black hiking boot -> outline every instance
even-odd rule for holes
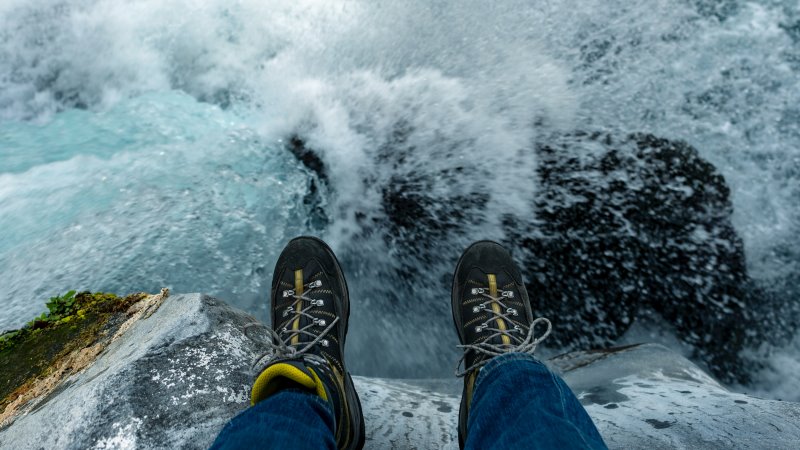
[[[364,423],[360,402],[351,378],[345,367],[343,356],[349,316],[349,299],[347,285],[338,261],[330,248],[320,239],[309,237],[301,237],[291,240],[277,260],[271,291],[271,339],[270,348],[263,358],[267,360],[252,388],[251,401],[253,405],[285,388],[298,388],[315,393],[332,405],[336,426],[335,438],[339,449],[362,449],[365,440]]]
[[[466,436],[468,415],[476,378],[482,366],[495,356],[510,352],[523,352],[532,353],[538,343],[550,333],[550,323],[545,319],[534,320],[527,292],[520,273],[509,252],[499,244],[491,241],[477,241],[464,251],[455,269],[452,291],[452,314],[461,344],[465,351],[456,373],[464,378],[464,386],[459,414],[458,432],[460,449],[464,447]],[[547,323],[547,330],[542,337],[534,340],[532,328],[541,321]],[[460,370],[463,362],[464,369]]]

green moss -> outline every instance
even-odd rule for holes
[[[46,376],[59,359],[73,351],[90,346],[103,337],[109,325],[117,315],[125,312],[134,303],[144,298],[146,294],[136,294],[121,298],[113,294],[70,291],[62,296],[52,297],[46,304],[48,311],[30,322],[22,329],[4,333],[0,338],[0,411],[18,396],[29,381]]]

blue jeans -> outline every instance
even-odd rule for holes
[[[468,421],[465,449],[497,449],[520,448],[562,449],[607,449],[598,431],[583,407],[563,380],[529,354],[511,353],[491,359],[481,370],[477,379]],[[285,390],[259,403],[236,417],[227,424],[213,444],[212,449],[272,448],[277,449],[335,449],[333,414],[328,404],[316,395],[297,390]]]
[[[607,448],[592,420],[573,393],[563,380],[530,354],[510,353],[491,359],[481,370],[477,378],[468,419],[465,449],[510,449],[515,448],[536,449],[603,449]]]

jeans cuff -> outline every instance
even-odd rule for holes
[[[475,391],[483,380],[496,370],[501,369],[503,365],[517,361],[528,361],[532,363],[537,364],[547,369],[547,366],[532,355],[528,353],[513,352],[494,357],[481,368],[475,383]]]

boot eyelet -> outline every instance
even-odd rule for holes
[[[329,341],[326,339],[321,340],[320,342],[324,347],[328,347],[329,345]]]
[[[317,280],[315,281],[310,283],[309,286],[311,288],[320,287],[322,286],[322,282],[321,280]]]
[[[502,294],[503,297],[510,298],[514,298],[514,292],[512,291],[503,291]]]
[[[510,314],[514,316],[518,316],[518,313],[516,309],[512,308],[508,308],[507,310],[507,314]]]
[[[480,325],[475,328],[476,332],[482,332],[486,327],[486,325]]]
[[[522,332],[521,328],[517,325],[514,326],[514,331],[521,333]]]
[[[315,318],[313,322],[316,325],[320,326],[324,326],[326,325],[326,321],[323,319],[319,319]]]
[[[474,295],[478,294],[482,294],[484,293],[484,289],[482,288],[472,288],[471,293]]]
[[[292,296],[295,294],[294,290],[284,290],[283,293],[283,297],[285,298],[291,296]]]
[[[312,300],[312,306],[324,306],[324,301],[321,299],[317,299],[319,300]]]
[[[474,306],[472,311],[474,312],[472,313],[476,313],[480,312],[481,308],[480,306]]]

